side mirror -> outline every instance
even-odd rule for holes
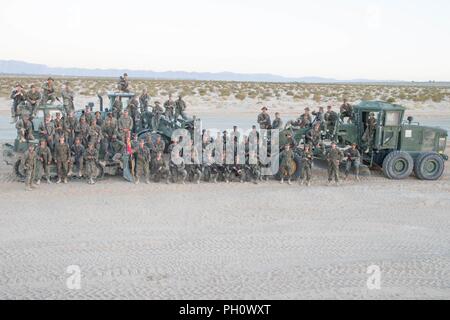
[[[415,119],[411,116],[408,116],[407,118],[408,124],[409,122],[410,126],[413,121]]]

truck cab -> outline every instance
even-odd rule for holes
[[[345,142],[355,142],[360,146],[368,149],[362,158],[371,166],[377,165],[381,167],[388,178],[395,179],[402,179],[407,177],[414,171],[417,178],[424,180],[436,180],[440,178],[444,170],[444,161],[448,161],[448,157],[445,153],[448,133],[445,129],[423,126],[414,122],[411,116],[405,122],[404,118],[406,109],[399,105],[378,101],[365,101],[354,107],[354,129],[346,128]],[[376,125],[374,132],[369,141],[363,139],[370,113],[375,115]]]

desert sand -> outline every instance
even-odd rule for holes
[[[412,177],[404,181],[389,181],[376,171],[358,183],[351,179],[339,187],[325,185],[325,170],[319,166],[314,167],[314,181],[311,187],[281,185],[274,181],[257,185],[240,183],[187,185],[170,184],[132,185],[119,178],[109,178],[91,186],[81,181],[74,181],[66,185],[42,185],[33,192],[25,192],[23,184],[16,181],[9,168],[1,162],[0,171],[0,299],[348,299],[450,299],[450,171],[448,166],[442,180],[435,182],[421,182]],[[66,286],[68,266],[79,266],[81,273],[81,289],[71,289]],[[367,269],[375,264],[381,268],[381,285],[379,290],[369,290]],[[230,107],[225,112],[231,118],[249,117],[249,112]],[[8,117],[7,106],[2,105],[0,117]],[[208,115],[220,117],[222,113],[215,110]]]

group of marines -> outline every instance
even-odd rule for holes
[[[137,119],[145,124],[146,115],[151,113],[151,127],[156,133],[161,117],[175,122],[180,118],[187,120],[186,105],[181,96],[174,102],[171,96],[162,106],[156,101],[150,112],[148,91],[144,89],[141,95],[132,97],[125,109],[120,99],[116,99],[112,108],[104,120],[100,112],[92,112],[92,106],[87,105],[79,118],[75,116],[74,92],[66,82],[59,97],[56,93],[53,79],[49,77],[40,90],[33,84],[26,94],[20,83],[16,86],[11,95],[13,102],[12,114],[15,120],[19,138],[22,142],[34,140],[32,120],[39,105],[52,104],[57,100],[63,103],[64,113],[58,111],[54,117],[50,114],[45,114],[45,120],[39,125],[40,141],[36,148],[30,143],[23,160],[26,177],[26,189],[30,190],[41,183],[42,178],[50,184],[50,166],[55,162],[57,170],[57,183],[68,183],[68,177],[76,176],[81,178],[84,174],[89,184],[94,184],[99,165],[104,166],[110,161],[122,164],[123,155],[128,155],[132,175],[135,183],[140,183],[140,178],[144,175],[146,183],[150,183],[151,178],[158,183],[162,179],[174,182],[190,180],[200,184],[201,180],[217,182],[221,180],[227,183],[237,178],[240,182],[251,181],[255,183],[264,179],[261,170],[263,166],[259,160],[251,162],[250,158],[258,158],[260,149],[250,150],[250,145],[259,145],[259,133],[254,125],[250,134],[240,139],[236,126],[230,135],[225,131],[213,138],[208,131],[203,131],[201,151],[193,147],[189,157],[193,160],[186,163],[182,153],[171,152],[180,141],[172,141],[168,149],[160,135],[148,134],[138,139],[136,128]],[[299,182],[309,186],[312,178],[312,167],[315,149],[323,148],[322,139],[324,133],[332,135],[332,130],[340,116],[328,106],[326,113],[322,107],[316,112],[310,112],[309,107],[297,120],[288,122],[285,127],[311,128],[306,132],[303,146],[296,142],[292,135],[288,135],[288,142],[280,154],[281,184],[286,180],[291,184],[293,163],[296,154],[301,157],[301,175]],[[342,153],[333,142],[327,154],[329,184],[333,179],[339,184],[339,167],[342,160],[347,157],[346,178],[353,165],[358,181],[361,156],[356,145]],[[272,123],[267,107],[263,107],[257,119],[260,129],[283,129],[283,122],[279,113],[275,113],[275,118]],[[232,161],[224,161],[227,156],[227,141],[233,141],[236,145],[241,144],[245,152],[243,156],[239,155],[236,148],[232,152]],[[353,116],[352,106],[345,100],[340,111],[341,120],[346,116],[350,122]],[[128,75],[119,78],[118,87],[120,92],[129,92],[129,84]],[[169,150],[170,158],[167,166],[164,156],[165,149]],[[206,149],[214,145],[213,152],[207,155]],[[208,161],[211,157],[215,157],[215,161]]]

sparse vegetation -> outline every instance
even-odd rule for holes
[[[248,99],[267,101],[275,99],[292,99],[293,101],[312,100],[318,103],[334,100],[341,100],[345,97],[351,101],[364,100],[381,100],[393,103],[400,103],[407,101],[420,103],[431,102],[437,103],[450,101],[450,86],[437,84],[421,84],[413,83],[409,85],[379,84],[315,84],[293,83],[261,83],[243,82],[160,80],[147,80],[131,78],[133,91],[140,93],[142,89],[147,88],[150,96],[166,96],[170,93],[175,94],[180,93],[185,96],[196,96],[208,98],[237,99],[241,101]],[[56,78],[56,88],[61,89],[63,82],[68,82],[78,95],[94,96],[99,92],[103,94],[116,88],[117,79],[105,78]],[[0,80],[0,96],[8,98],[16,82],[22,83],[28,91],[31,84],[41,85],[47,77],[24,77],[2,76]]]

